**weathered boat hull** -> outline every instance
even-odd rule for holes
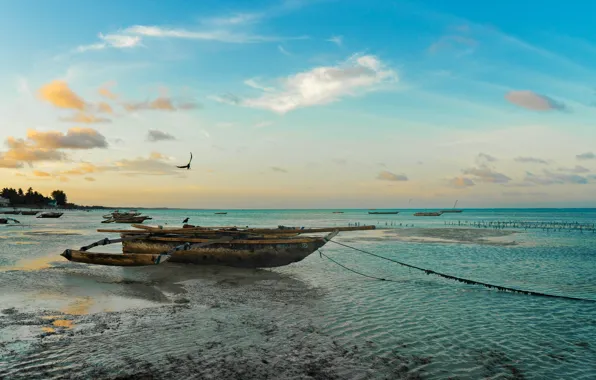
[[[225,243],[215,244],[205,247],[182,251],[174,252],[169,261],[173,262],[203,265],[215,265],[248,268],[259,268],[278,267],[301,261],[320,248],[327,242],[324,238],[318,239],[301,239],[302,242],[281,242],[272,244],[267,242],[259,243]],[[141,254],[148,255],[156,255],[168,251],[185,241],[160,242],[160,241],[143,240],[123,241],[123,253],[131,255]]]
[[[62,213],[45,213],[40,215],[36,217],[38,218],[59,218],[64,214]]]

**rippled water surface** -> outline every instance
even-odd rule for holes
[[[302,262],[271,270],[242,270],[230,268],[186,266],[168,263],[153,267],[125,268],[93,266],[68,262],[58,255],[66,248],[78,248],[109,235],[96,232],[96,228],[125,228],[121,225],[100,225],[102,212],[66,212],[61,219],[39,219],[29,216],[17,216],[23,226],[0,226],[0,378],[112,378],[133,374],[152,374],[157,378],[342,378],[390,378],[469,379],[488,378],[543,379],[547,378],[596,379],[596,303],[506,293],[431,276],[329,242],[321,251],[352,270],[392,281],[378,281],[352,273],[315,253]],[[228,211],[228,215],[214,215],[214,211],[147,210],[151,224],[178,225],[188,216],[193,224],[215,226],[345,226],[352,223],[373,224],[388,230],[339,234],[336,241],[413,265],[482,282],[552,294],[596,300],[596,234],[590,230],[556,230],[549,228],[501,230],[475,228],[472,224],[499,221],[527,221],[596,223],[596,210],[466,210],[461,214],[446,214],[438,218],[417,218],[405,210],[397,215],[368,215],[366,210],[344,210],[344,214],[332,214],[332,210],[271,211]],[[119,252],[120,247],[114,244],[94,251]]]

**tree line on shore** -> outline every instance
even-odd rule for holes
[[[38,206],[43,206],[48,205],[54,202],[58,206],[67,206],[67,196],[65,192],[61,190],[54,190],[49,197],[35,191],[30,187],[25,193],[22,189],[4,188],[0,191],[0,196],[10,201],[11,206],[23,205]]]

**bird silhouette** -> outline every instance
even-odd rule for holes
[[[183,166],[175,166],[180,169],[185,169],[189,170],[191,167],[191,163],[193,158],[192,153],[191,151],[190,156],[190,160],[188,164]]]
[[[185,219],[184,219],[183,223],[188,223],[189,219],[188,217]]]

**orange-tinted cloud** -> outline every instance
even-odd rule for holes
[[[451,179],[447,183],[452,187],[459,188],[464,188],[473,186],[476,184],[471,179],[463,177],[458,177]]]
[[[98,105],[98,112],[105,113],[113,113],[113,109],[108,103],[104,102],[100,102]]]
[[[64,153],[53,149],[49,149],[42,147],[36,146],[23,139],[17,139],[13,137],[8,137],[5,143],[9,149],[3,155],[3,160],[21,162],[50,161],[60,161],[66,158]]]
[[[408,181],[408,177],[405,175],[398,175],[388,171],[381,171],[376,178],[379,180],[392,181]]]
[[[88,113],[82,112],[77,112],[77,113],[69,117],[60,118],[61,121],[79,123],[84,123],[88,124],[95,123],[110,123],[111,121],[110,119],[96,116]],[[108,106],[111,111],[111,108],[108,104]]]
[[[62,175],[84,175],[94,173],[102,172],[108,169],[107,167],[99,166],[90,163],[84,162],[85,163],[81,163],[78,167],[65,171],[61,172]]]
[[[83,149],[106,148],[109,146],[105,137],[97,131],[91,128],[70,128],[66,134],[56,131],[41,132],[34,130],[29,130],[27,133],[27,138],[35,143],[37,147],[48,149]]]
[[[115,162],[115,169],[123,172],[128,175],[174,175],[179,174],[182,172],[172,164],[166,161],[167,157],[157,152],[153,152],[148,158],[140,157],[133,159],[125,159]]]
[[[182,110],[188,110],[197,109],[201,107],[198,103],[190,102],[185,102],[177,104],[170,98],[165,96],[161,96],[152,101],[148,101],[133,103],[124,103],[123,105],[126,110],[132,112],[132,111],[151,110],[171,111]]]
[[[46,172],[40,171],[35,170],[34,172],[33,170],[33,175],[37,177],[49,177],[53,176],[51,174]]]
[[[96,181],[95,178],[91,177],[85,177],[84,179],[89,182],[94,182]]]
[[[110,87],[112,87],[116,85],[116,83],[112,81],[105,84],[101,87],[98,90],[98,94],[103,97],[113,100],[117,99],[118,96],[110,90]]]
[[[70,109],[83,110],[87,107],[85,101],[70,89],[68,85],[65,81],[55,80],[43,86],[39,89],[39,96],[44,100],[59,108]]]

